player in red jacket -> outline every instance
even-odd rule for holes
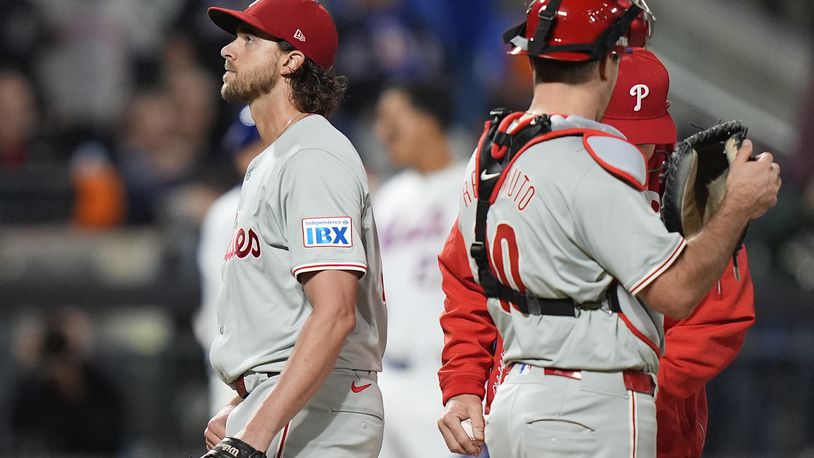
[[[705,384],[731,363],[740,351],[747,330],[754,322],[754,294],[745,249],[737,255],[742,279],[736,280],[731,262],[720,280],[690,316],[679,322],[665,317],[665,350],[660,360],[656,403],[658,429],[657,444],[659,457],[700,457],[703,448],[708,417]],[[445,436],[460,437],[460,421],[471,419],[475,441],[457,441],[460,448],[469,453],[479,452],[483,437],[482,399],[487,413],[496,387],[502,377],[503,367],[501,363],[502,344],[487,309],[482,289],[473,279],[460,232],[453,230],[439,258],[447,298],[441,320],[445,335],[445,345],[439,377],[446,409],[438,424]],[[622,58],[617,85],[603,122],[618,128],[649,157],[649,186],[653,209],[658,210],[661,187],[659,174],[676,138],[676,128],[668,112],[669,77],[665,68],[655,55],[645,49],[638,49]],[[457,446],[446,441],[452,450]]]

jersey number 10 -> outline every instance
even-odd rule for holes
[[[521,279],[519,265],[519,253],[515,231],[512,227],[504,223],[500,223],[497,227],[492,245],[491,256],[492,269],[496,274],[501,283],[524,294],[527,288]],[[501,299],[501,305],[506,312],[510,312],[510,305],[508,301]]]

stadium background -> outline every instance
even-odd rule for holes
[[[212,3],[240,9],[248,0],[3,0],[0,5],[0,413],[0,437],[8,456],[200,456],[207,413],[205,363],[190,326],[200,295],[195,256],[200,221],[211,200],[236,182],[229,155],[220,148],[223,133],[240,107],[223,104],[217,93],[223,64],[218,52],[228,38],[208,21],[204,9]],[[722,119],[743,118],[760,147],[776,152],[783,169],[784,186],[778,206],[752,227],[747,241],[756,289],[758,318],[737,361],[710,385],[710,421],[706,457],[814,456],[814,200],[814,75],[814,4],[809,0],[652,0],[658,20],[652,47],[665,60],[672,75],[671,108],[682,136]],[[389,81],[428,80],[445,84],[456,95],[456,146],[462,157],[470,152],[481,120],[492,105],[526,108],[530,87],[525,61],[505,57],[499,34],[520,17],[523,0],[326,0],[341,33],[337,70],[352,80],[347,102],[332,121],[356,143],[375,184],[394,172],[369,128],[378,91]],[[58,372],[68,393],[83,381],[93,387],[91,396],[62,397],[33,390],[32,376]],[[57,451],[50,445],[58,432],[68,445]]]

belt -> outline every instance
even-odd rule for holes
[[[236,379],[233,383],[229,384],[232,389],[236,391],[239,396],[244,399],[249,395],[249,391],[246,387],[245,380],[246,375],[251,374],[263,374],[270,378],[274,376],[279,375],[279,372],[247,372]]]
[[[648,372],[638,371],[626,370],[622,372],[625,387],[629,390],[654,396],[656,386],[652,376]],[[572,370],[546,367],[543,372],[547,375],[560,376],[580,380],[582,379],[582,374],[580,370]]]

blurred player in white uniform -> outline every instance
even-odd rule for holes
[[[232,242],[224,255],[223,284],[217,300],[218,330],[209,357],[216,374],[238,394],[210,420],[203,434],[209,451],[205,458],[318,457],[378,457],[382,442],[384,413],[376,374],[381,370],[386,334],[386,323],[380,254],[365,170],[354,145],[325,119],[339,106],[347,86],[346,79],[331,72],[339,42],[335,25],[329,13],[314,0],[256,0],[244,12],[210,7],[209,16],[218,26],[236,37],[220,51],[226,66],[221,94],[229,102],[248,103],[260,135],[269,146],[250,163],[241,190]]]
[[[207,212],[202,224],[197,256],[201,285],[201,307],[194,319],[193,327],[196,336],[207,356],[218,330],[216,316],[216,300],[222,283],[221,278],[225,251],[232,239],[241,186],[237,185],[214,201]],[[249,164],[265,147],[253,120],[249,108],[245,107],[239,114],[224,136],[223,149],[232,156],[236,170],[243,176]],[[209,397],[210,415],[214,415],[230,400],[234,397],[234,391],[210,370],[209,377]]]
[[[465,164],[457,161],[447,135],[452,119],[452,101],[443,90],[428,84],[414,83],[394,86],[382,93],[377,106],[376,133],[386,147],[394,166],[405,169],[383,184],[375,194],[374,207],[379,229],[388,305],[388,343],[384,362],[385,368],[379,379],[387,414],[383,449],[382,458],[417,458],[450,456],[435,424],[441,410],[441,398],[437,380],[443,337],[438,319],[443,307],[443,293],[436,258],[457,215],[457,199]]]

